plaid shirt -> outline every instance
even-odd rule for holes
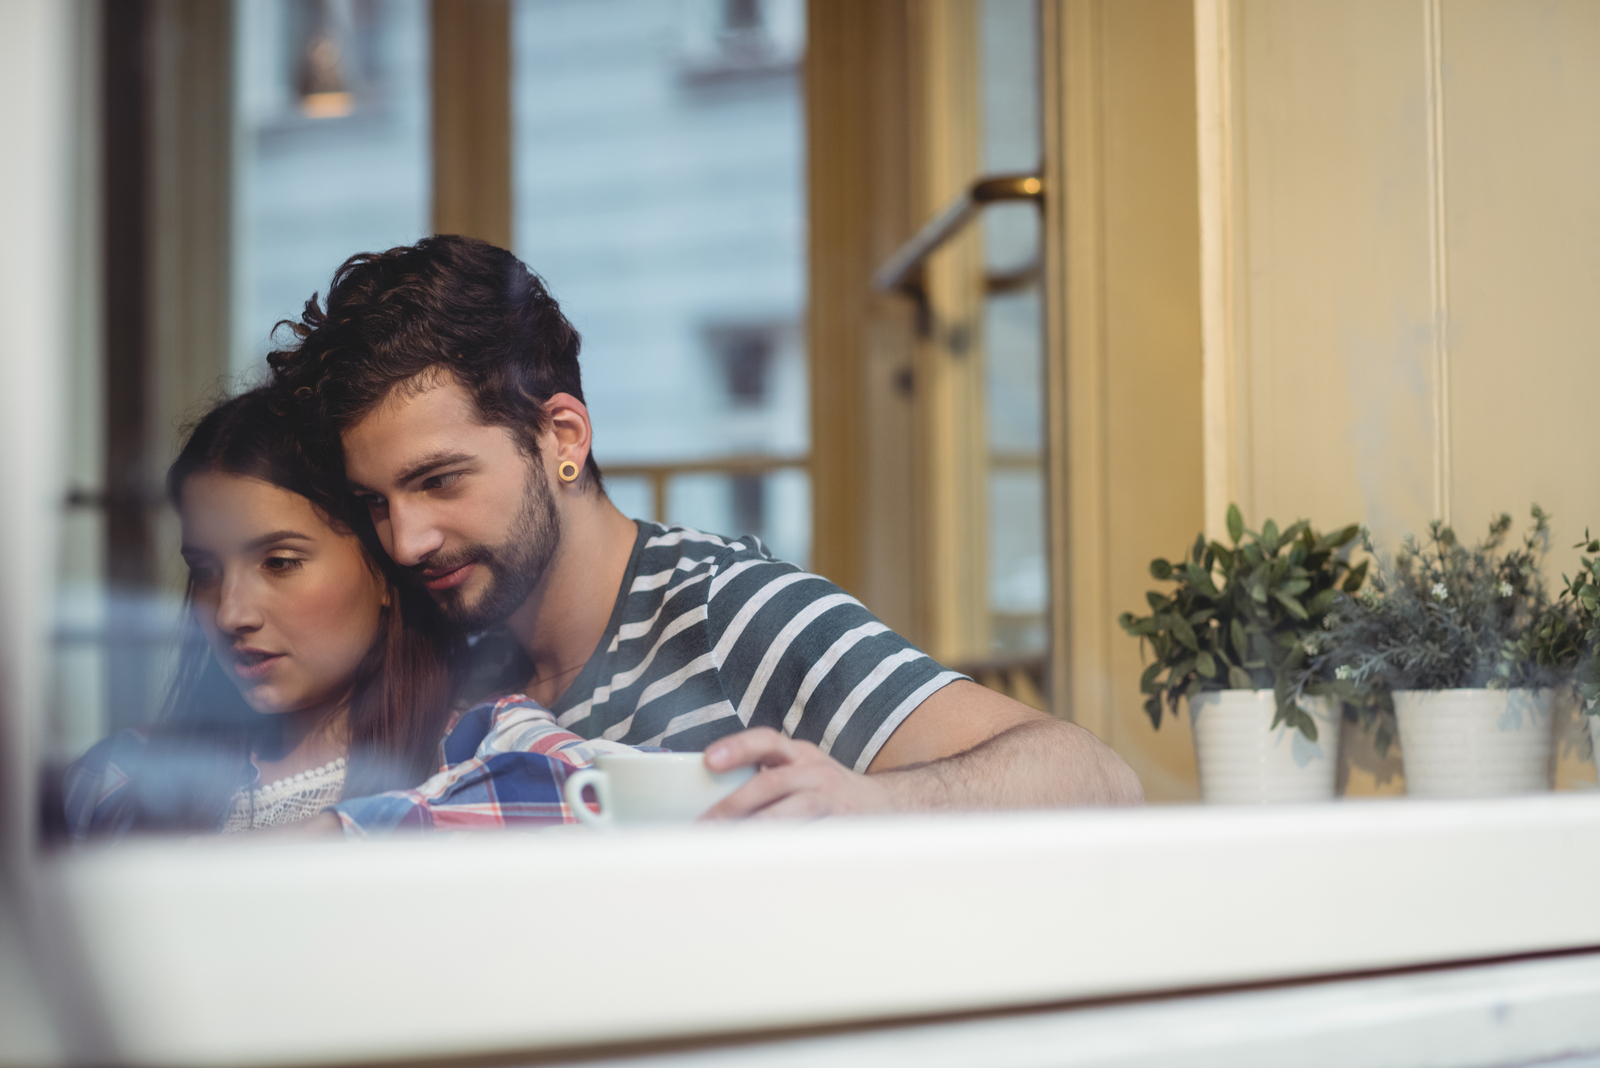
[[[559,727],[550,712],[522,694],[510,694],[478,705],[456,718],[441,744],[441,771],[414,788],[341,801],[332,808],[349,838],[402,829],[464,830],[576,822],[562,794],[565,781],[573,770],[589,766],[597,755],[608,752],[661,751],[655,747],[634,747],[611,741],[587,739]]]

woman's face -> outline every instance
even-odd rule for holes
[[[357,536],[332,528],[305,497],[253,478],[210,472],[189,476],[181,490],[182,553],[192,576],[194,609],[214,656],[254,710],[268,715],[329,707],[347,695],[357,668],[378,637],[385,586],[367,562]]]

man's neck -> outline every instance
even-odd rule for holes
[[[637,526],[600,493],[585,495],[566,510],[560,543],[540,585],[508,621],[510,631],[533,662],[533,674],[525,689],[526,694],[547,707],[552,707],[583,668],[604,634],[637,537]]]

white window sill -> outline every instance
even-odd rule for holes
[[[710,826],[600,837],[570,832],[419,838],[360,844],[129,843],[50,858],[43,873],[68,905],[120,1056],[130,1063],[160,1065],[407,1060],[567,1048],[943,1014],[1435,964],[1600,945],[1600,794],[1479,802],[1376,801],[1252,810],[1188,809],[839,821],[800,826]]]

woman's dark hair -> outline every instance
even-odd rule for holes
[[[298,322],[284,321],[296,342],[267,356],[276,379],[318,428],[316,458],[335,473],[342,470],[337,436],[399,389],[418,388],[438,372],[450,375],[468,391],[484,424],[508,429],[529,458],[537,457],[537,437],[548,424],[543,404],[557,392],[583,399],[579,361],[580,337],[540,278],[510,252],[479,240],[453,235],[439,235],[379,253],[361,253],[345,261],[335,273],[323,309],[313,294]],[[584,472],[595,487],[603,489],[600,468],[590,452]]]
[[[167,494],[174,508],[181,508],[186,482],[196,474],[212,472],[253,478],[306,497],[334,528],[350,530],[361,538],[368,563],[387,585],[390,604],[382,613],[379,636],[357,671],[348,716],[350,744],[344,796],[359,796],[414,785],[436,769],[439,744],[451,706],[451,666],[457,643],[432,600],[412,584],[399,581],[365,514],[332,489],[325,473],[307,461],[280,395],[264,386],[219,404],[198,421],[167,475]],[[142,791],[140,822],[147,829],[213,829],[225,816],[242,770],[254,748],[271,743],[282,720],[253,711],[212,655],[192,612],[186,612],[186,631],[163,715],[151,734],[150,761],[165,768],[165,787]],[[191,582],[184,604],[193,602]]]

